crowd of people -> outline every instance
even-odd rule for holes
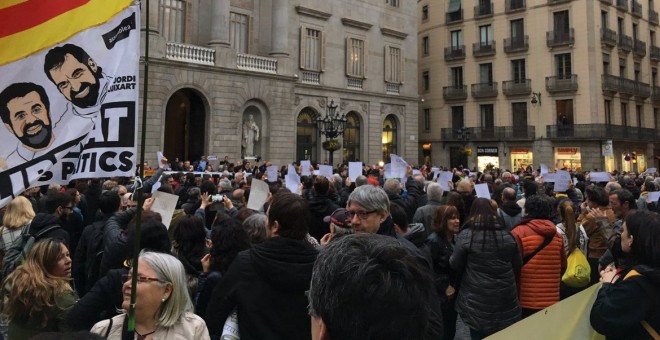
[[[346,163],[335,168],[332,176],[304,175],[296,193],[286,188],[284,178],[290,168],[283,165],[275,178],[266,178],[272,162],[229,161],[227,157],[216,165],[204,158],[194,162],[162,159],[151,176],[141,181],[125,178],[78,180],[68,185],[29,189],[1,209],[0,250],[3,257],[0,335],[5,339],[107,338],[122,339],[129,337],[127,312],[135,289],[135,339],[261,339],[454,339],[458,317],[469,329],[471,339],[482,339],[595,284],[602,283],[590,315],[592,328],[612,339],[656,339],[660,328],[660,204],[649,199],[660,189],[659,174],[613,173],[610,182],[592,182],[589,172],[570,172],[574,180],[565,191],[556,192],[553,183],[545,183],[540,172],[529,167],[515,172],[493,169],[482,172],[453,169],[452,181],[441,183],[430,167],[407,167],[404,178],[384,178],[384,168],[364,165],[362,175],[351,181]],[[153,208],[152,189],[179,197],[168,226]],[[253,179],[266,180],[269,187],[268,201],[259,209],[247,209]],[[487,184],[491,198],[476,197],[475,184]],[[15,259],[17,246],[29,251],[20,262]],[[138,201],[136,191],[143,190],[145,199]],[[132,287],[133,269],[138,277],[136,287]],[[301,165],[293,162],[294,169],[302,175]],[[137,253],[137,267],[131,264]]]

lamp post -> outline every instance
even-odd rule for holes
[[[465,155],[465,160],[464,158],[465,163],[464,166],[468,166],[467,161],[468,163],[467,156],[468,156],[467,151],[467,143],[469,140],[471,132],[470,132],[469,128],[468,128],[464,126],[457,130],[458,138],[462,141],[463,145],[463,155]]]
[[[332,100],[327,106],[325,117],[317,117],[316,122],[318,129],[320,135],[324,135],[326,138],[322,145],[325,150],[329,151],[329,161],[330,165],[333,165],[333,155],[334,151],[339,150],[340,144],[337,137],[343,134],[347,120],[345,114],[339,114],[336,110],[338,106]]]

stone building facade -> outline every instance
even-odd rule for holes
[[[170,158],[195,160],[204,155],[242,159],[242,128],[244,120],[251,114],[260,129],[258,139],[254,144],[254,155],[280,165],[303,159],[322,162],[330,155],[322,147],[325,137],[320,135],[316,119],[325,117],[329,104],[335,104],[337,113],[346,115],[344,134],[338,138],[341,148],[334,153],[334,164],[344,161],[380,162],[391,151],[415,163],[418,156],[418,110],[416,34],[416,10],[414,6],[403,6],[400,0],[335,1],[253,0],[150,0],[149,27],[144,9],[142,15],[144,57],[145,37],[149,37],[149,53],[146,149],[148,159],[160,149]]]

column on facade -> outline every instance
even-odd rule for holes
[[[211,8],[212,14],[211,37],[209,44],[211,46],[219,46],[230,47],[229,34],[230,0],[213,0]]]
[[[272,56],[288,56],[288,31],[289,17],[288,19],[289,7],[288,0],[273,0],[272,5],[272,17],[271,42],[272,42],[270,54]]]
[[[158,29],[159,25],[158,21],[159,19],[159,15],[158,10],[159,12],[158,0],[148,0],[147,3],[149,7],[150,5],[149,12],[149,24],[148,33],[157,35],[159,33]],[[140,17],[141,23],[141,31],[147,31],[147,26],[146,10],[140,11],[141,19]]]

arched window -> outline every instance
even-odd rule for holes
[[[388,115],[383,122],[382,141],[383,159],[386,163],[390,162],[390,154],[398,154],[397,149],[397,125],[396,118],[392,115]]]
[[[318,135],[316,122],[315,122],[317,115],[315,111],[310,108],[305,108],[299,113],[297,121],[297,132],[296,161],[303,160],[310,160],[317,161],[317,137]]]
[[[358,116],[355,112],[349,112],[346,116],[347,121],[345,125],[343,139],[343,162],[351,162],[360,161],[360,120]]]

